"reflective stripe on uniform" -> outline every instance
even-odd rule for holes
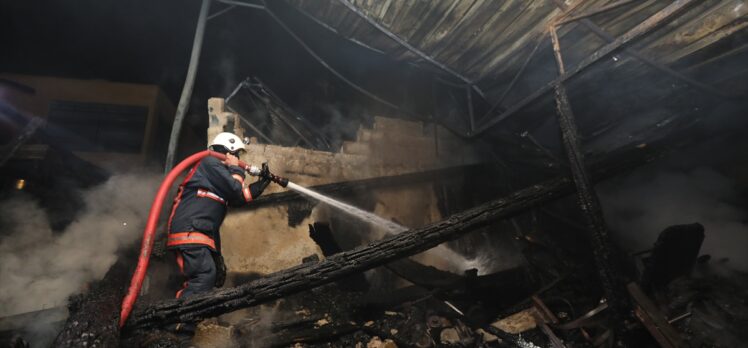
[[[169,247],[190,244],[199,244],[206,245],[214,249],[216,249],[214,240],[208,236],[202,233],[198,232],[181,232],[177,233],[172,233],[168,234],[167,245]]]
[[[181,251],[177,251],[176,254],[176,261],[182,275],[185,275],[184,270],[184,260]],[[176,298],[180,298],[183,292],[186,288],[188,284],[188,281],[184,281],[182,285],[182,287],[176,294]]]
[[[232,174],[232,177],[238,181],[242,184],[244,183],[244,179],[241,175],[237,174]]]
[[[204,197],[212,199],[223,204],[227,203],[226,202],[225,199],[214,193],[204,189],[198,189],[197,192],[197,196],[200,197]]]
[[[242,191],[244,198],[246,202],[249,202],[253,200],[249,187],[244,187]]]

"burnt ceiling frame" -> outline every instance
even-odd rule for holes
[[[346,0],[339,0],[337,1],[347,8],[353,13],[383,34],[400,45],[427,62],[463,82],[463,84],[456,84],[439,78],[438,81],[454,87],[465,89],[466,97],[468,130],[464,135],[470,137],[474,135],[475,131],[475,120],[473,100],[473,93],[477,94],[485,101],[487,101],[485,94],[476,82],[479,78],[475,81],[470,79],[440,62],[433,57],[425,53],[412,45],[406,40],[400,37],[370,17],[360,9],[350,2]]]
[[[246,88],[249,94],[249,99],[255,110],[263,110],[268,118],[275,117],[279,120],[297,136],[296,143],[292,146],[296,146],[303,141],[309,148],[321,151],[330,151],[331,147],[329,141],[307,122],[304,117],[294,110],[289,106],[257,77],[248,77],[238,84],[229,96],[225,98],[226,107],[237,115],[240,121],[246,125],[271,145],[279,145],[274,141],[259,128],[266,126],[267,120],[257,126],[240,113],[229,105],[230,102],[242,88]],[[319,137],[320,142],[312,141],[289,120],[289,116],[301,121],[313,133]],[[263,104],[261,108],[258,101]]]
[[[733,96],[718,90],[713,87],[689,77],[669,67],[650,58],[631,47],[622,47],[625,53],[658,70],[693,87],[712,95],[724,98],[737,98],[740,96]],[[578,21],[594,34],[611,44],[617,40],[616,38],[598,26],[587,17],[620,7],[636,1],[628,0],[623,0],[616,3],[607,5],[597,9],[579,15],[568,17],[557,22],[556,25],[568,24]],[[477,135],[514,114],[522,108],[551,90],[556,83],[562,82],[557,79],[514,105],[480,127],[474,135]],[[503,94],[480,119],[485,119],[495,110],[499,107],[513,87],[515,83],[539,47],[543,43],[541,38]],[[567,11],[573,9],[561,0],[551,0],[562,10]],[[603,50],[601,49],[589,55],[594,56]]]
[[[606,57],[614,51],[652,31],[654,29],[665,23],[672,15],[683,10],[696,2],[696,0],[675,0],[669,5],[640,23],[633,28],[589,55],[581,61],[572,69],[561,74],[555,79],[524,98],[500,114],[477,128],[474,135],[478,135],[499,123],[547,93],[555,89],[556,86],[574,77],[595,63]],[[562,0],[552,0],[559,3]],[[493,111],[494,107],[488,110]]]
[[[332,74],[357,91],[370,98],[399,112],[410,115],[416,115],[417,113],[411,110],[406,109],[386,100],[363,87],[350,80],[341,73],[335,69],[320,56],[283,21],[268,5],[266,0],[262,0],[262,5],[233,0],[216,0],[216,1],[233,6],[239,6],[263,10],[295,40],[303,49]],[[472,95],[473,91],[483,97],[483,92],[474,84],[457,84],[438,78],[436,79],[440,82],[458,88],[464,88],[472,93],[466,98],[470,100],[468,107],[470,129],[467,134],[445,124],[442,125],[459,135],[471,137],[473,134],[475,123],[472,101]],[[381,54],[385,53],[380,51],[354,39],[343,36],[335,29],[299,8],[292,6],[307,17],[328,30],[361,46]],[[230,7],[214,13],[211,17],[217,17],[233,7]]]
[[[728,98],[733,97],[715,88],[700,82],[672,69],[661,63],[655,61],[631,47],[625,47],[623,52],[658,70],[705,92],[713,95]],[[577,20],[594,34],[608,42],[614,41],[615,37],[608,33],[585,16],[580,15],[558,23],[559,25]],[[567,8],[563,0],[553,0],[556,5],[562,9]],[[604,10],[610,10],[625,4],[621,4],[619,6],[611,7]],[[591,15],[598,14],[599,12],[589,14]]]
[[[289,27],[277,16],[275,12],[268,7],[266,0],[263,0],[264,11],[294,39],[309,54],[335,76],[359,92],[381,103],[399,111],[403,111],[402,108],[378,96],[366,89],[351,81],[333,68],[313,50]]]
[[[679,12],[685,9],[697,0],[676,0],[636,26],[617,39],[599,49],[579,63],[571,72],[567,72],[563,61],[557,29],[566,22],[559,20],[551,21],[548,29],[550,34],[553,51],[559,75],[551,86],[555,93],[555,101],[559,127],[561,132],[562,141],[576,190],[579,205],[586,222],[586,227],[590,232],[593,256],[604,294],[611,308],[613,317],[622,319],[628,308],[616,271],[611,263],[611,242],[607,225],[604,218],[601,205],[586,165],[581,140],[564,82],[601,58],[606,56],[619,47],[648,33],[663,24]],[[616,320],[616,325],[613,329],[620,334],[623,328],[620,320]]]
[[[294,6],[288,4],[287,0],[284,0],[287,4],[295,9],[306,17],[322,27],[335,34],[355,44],[368,50],[382,55],[386,54],[384,51],[377,49],[361,41],[349,36],[344,35],[337,30],[333,27],[325,23],[311,14],[307,11],[300,7]]]
[[[464,85],[475,91],[481,98],[485,99],[485,94],[473,81],[435,59],[412,45],[370,17],[360,9],[350,2],[346,0],[337,0],[352,12],[382,33],[397,43],[431,64],[435,66],[441,70],[462,81]]]

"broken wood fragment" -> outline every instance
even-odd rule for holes
[[[636,305],[634,312],[636,316],[660,345],[664,348],[673,348],[682,347],[684,344],[683,340],[677,331],[667,320],[664,315],[641,289],[638,284],[631,282],[627,286],[628,291]]]

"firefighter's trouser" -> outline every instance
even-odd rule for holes
[[[197,246],[176,250],[176,260],[181,272],[186,279],[181,290],[177,291],[176,298],[184,298],[197,294],[207,292],[214,288],[216,279],[216,268],[211,249],[207,247]],[[178,324],[170,325],[169,329],[185,339],[192,337],[196,328],[196,323],[180,323]]]
[[[194,247],[182,249],[177,251],[177,263],[186,279],[182,289],[178,291],[176,297],[179,298],[188,297],[197,294],[207,292],[213,289],[216,283],[216,267],[211,250],[207,247]]]

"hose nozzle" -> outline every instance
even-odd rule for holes
[[[269,180],[283,187],[287,187],[289,181],[287,178],[281,177],[271,173],[269,170],[267,163],[263,163],[261,168],[254,166],[246,166],[245,169],[249,175],[270,179]]]
[[[288,185],[289,181],[287,178],[282,177],[275,175],[271,173],[267,173],[267,178],[271,180],[273,182],[285,188]]]

